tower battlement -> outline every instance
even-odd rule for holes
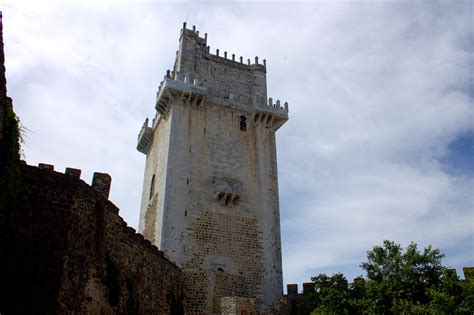
[[[156,104],[155,108],[162,115],[166,115],[167,111],[168,111],[167,100],[171,92],[181,93],[189,98],[194,95],[199,99],[199,103],[203,102],[205,96],[213,96],[207,91],[212,90],[204,87],[202,82],[195,78],[194,79],[191,73],[185,74],[168,70],[164,80],[160,82],[157,93]],[[279,99],[274,103],[271,97],[266,100],[263,96],[255,95],[254,96],[251,102],[253,112],[261,110],[278,114],[283,118],[288,116],[289,108],[288,102],[284,102],[283,107]],[[224,97],[224,103],[238,106],[241,100],[237,95],[235,98],[233,94],[230,94],[226,97]]]
[[[200,46],[205,47],[205,52],[206,57],[215,62],[222,62],[227,64],[227,65],[236,67],[241,69],[254,70],[258,70],[266,72],[266,61],[264,58],[261,64],[259,62],[259,58],[260,57],[256,56],[252,59],[248,58],[246,59],[241,56],[237,59],[235,54],[229,54],[225,50],[221,56],[221,49],[216,49],[214,54],[211,53],[211,47],[207,45],[207,33],[205,33],[204,38],[199,37],[199,31],[197,31],[195,26],[193,25],[192,29],[186,29],[187,24],[188,23],[184,22],[180,34],[180,41],[182,41],[184,37],[193,40]],[[178,50],[177,54],[180,52]]]
[[[177,52],[173,69],[170,73],[170,78],[176,78],[177,72],[182,76],[190,77],[197,80],[199,86],[207,89],[206,101],[217,104],[227,106],[252,113],[259,107],[264,104],[267,97],[266,74],[266,61],[265,58],[260,64],[258,55],[251,59],[245,59],[241,56],[237,59],[235,54],[228,54],[226,50],[222,53],[218,48],[213,55],[208,45],[206,32],[204,38],[199,37],[199,33],[194,26],[192,30],[186,28],[186,22],[180,32],[179,49]]]

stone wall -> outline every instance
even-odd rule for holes
[[[225,297],[220,299],[220,309],[222,315],[255,315],[259,314],[259,302],[255,299],[244,298],[238,297]]]
[[[0,229],[7,232],[0,236],[0,313],[37,313],[152,314],[183,314],[182,301],[182,272],[162,254],[158,249],[127,225],[118,213],[119,209],[106,199],[111,178],[104,174],[95,174],[93,188],[78,178],[78,171],[69,169],[68,175],[55,172],[43,164],[41,168],[21,165],[21,187],[14,208],[0,210]]]
[[[200,314],[231,314],[229,310],[232,308],[240,311],[234,314],[241,314],[240,310],[246,310],[255,314],[259,314],[259,309],[262,302],[261,300],[253,298],[253,295],[249,293],[245,279],[240,275],[234,275],[221,270],[187,269],[183,270],[185,294],[186,299],[185,304],[185,313],[189,315]]]
[[[226,273],[221,271],[198,269],[183,269],[185,294],[186,299],[184,305],[186,315],[211,314],[220,314],[219,298],[225,296],[221,290],[224,285],[227,292],[231,291],[235,294],[245,294],[245,286],[241,278]]]

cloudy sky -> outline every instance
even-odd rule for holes
[[[171,68],[178,45],[179,30],[186,19],[202,33],[207,32],[210,47],[252,59],[256,55],[267,60],[268,96],[290,102],[290,120],[277,133],[283,253],[284,282],[304,283],[317,273],[343,272],[350,279],[364,272],[357,266],[364,260],[367,250],[388,238],[405,246],[412,240],[422,246],[431,244],[447,254],[444,264],[458,268],[474,265],[474,107],[473,68],[474,48],[473,3],[468,1],[424,1],[240,2],[75,2],[27,2],[2,0],[8,90],[26,133],[23,149],[26,161],[33,165],[42,162],[53,164],[61,173],[66,166],[83,169],[82,178],[90,184],[93,171],[108,172],[113,178],[110,198],[121,210],[121,214],[131,226],[137,227],[145,156],[135,150],[137,135],[145,118],[154,116],[154,100],[157,87],[167,69]]]

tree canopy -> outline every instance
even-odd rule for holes
[[[360,265],[366,273],[366,278],[358,277],[350,284],[341,272],[329,276],[325,274],[320,274],[313,277],[314,291],[304,293],[300,313],[304,314],[312,310],[311,314],[474,314],[474,281],[460,280],[455,271],[442,265],[443,254],[429,246],[420,251],[415,243],[409,244],[404,252],[400,244],[390,241],[384,241],[382,245],[373,247],[367,254],[367,260]]]

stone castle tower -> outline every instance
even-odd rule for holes
[[[275,132],[288,120],[288,105],[267,98],[266,81],[266,62],[259,63],[257,56],[254,63],[226,54],[210,54],[206,33],[203,39],[195,28],[187,30],[185,22],[180,34],[179,47],[172,72],[168,70],[158,89],[155,108],[157,113],[150,127],[146,119],[139,134],[137,149],[146,155],[146,163],[140,217],[139,231],[182,268],[185,280],[187,313],[217,313],[227,308],[262,311],[269,308],[282,294],[282,268]]]

